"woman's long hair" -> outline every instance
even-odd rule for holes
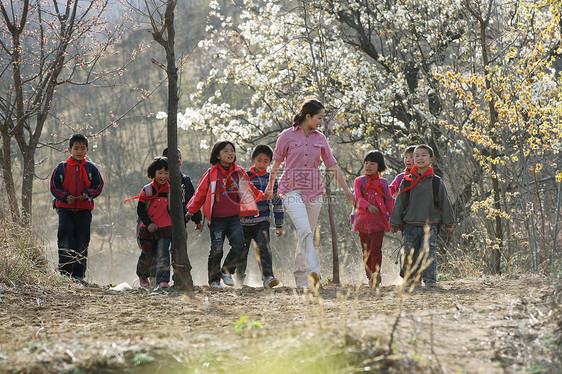
[[[307,114],[310,114],[311,117],[315,115],[325,108],[323,104],[319,100],[315,99],[308,99],[303,102],[298,113],[294,114],[292,127],[299,126],[306,117]]]

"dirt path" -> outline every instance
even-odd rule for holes
[[[201,286],[191,293],[152,294],[135,290],[119,293],[102,288],[65,283],[58,288],[17,294],[5,290],[0,293],[0,372],[123,372],[148,373],[158,372],[241,373],[332,372],[336,373],[390,371],[416,370],[430,372],[498,373],[523,371],[548,372],[561,366],[554,353],[559,348],[554,341],[555,326],[547,318],[552,303],[546,296],[551,290],[552,282],[546,278],[525,276],[518,279],[497,278],[461,280],[440,283],[439,289],[416,288],[410,295],[395,286],[384,287],[379,295],[373,295],[365,285],[360,287],[325,285],[317,295],[288,288],[275,289],[249,288],[213,291]]]

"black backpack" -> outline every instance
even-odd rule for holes
[[[55,171],[60,180],[61,185],[61,187],[64,181],[65,170],[67,163],[65,162],[60,162]],[[89,162],[85,162],[85,166],[89,181],[91,182],[93,177],[93,169],[94,165]],[[53,204],[53,209],[56,209],[56,199],[57,198],[53,197],[52,206]]]

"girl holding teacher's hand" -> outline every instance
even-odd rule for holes
[[[313,236],[322,204],[323,185],[321,173],[318,168],[321,160],[332,173],[338,183],[342,188],[348,201],[354,204],[354,196],[348,187],[333,155],[325,135],[317,130],[319,125],[323,123],[325,112],[324,106],[320,101],[313,99],[308,99],[302,105],[299,112],[294,116],[292,127],[283,131],[277,141],[273,157],[274,161],[270,175],[269,182],[264,194],[264,199],[270,199],[273,194],[274,182],[278,174],[281,163],[285,162],[284,172],[279,183],[278,193],[283,199],[284,208],[294,224],[298,234],[298,242],[295,259],[294,274],[297,288],[305,288],[309,286],[309,279],[312,286],[317,286],[321,280],[319,260],[313,242]]]

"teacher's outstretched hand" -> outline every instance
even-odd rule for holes
[[[333,164],[329,169],[338,183],[342,188],[344,192],[344,194],[347,200],[354,205],[355,204],[355,200],[354,195],[350,190],[347,185],[343,177],[341,170],[337,164]]]

